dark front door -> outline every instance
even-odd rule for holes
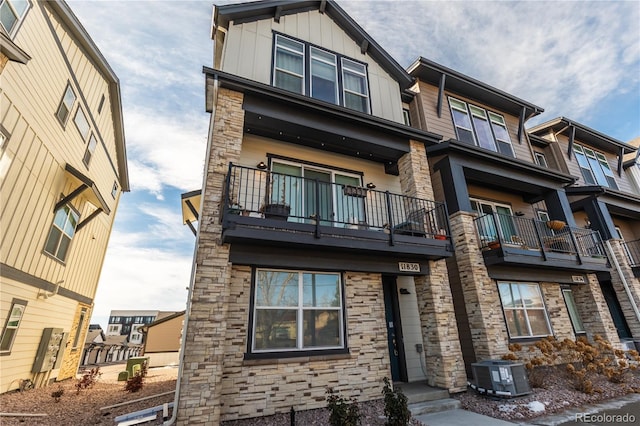
[[[631,338],[632,336],[628,325],[625,318],[611,282],[609,281],[604,281],[600,283],[603,294],[607,304],[619,337],[620,338]]]
[[[385,318],[387,330],[388,345],[391,367],[391,377],[393,381],[407,381],[406,363],[402,335],[402,330],[396,281],[396,276],[383,276],[383,287],[385,307]]]

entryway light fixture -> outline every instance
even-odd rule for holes
[[[366,186],[368,189],[372,189],[376,188],[376,185],[374,183],[370,182],[366,184]]]
[[[258,163],[256,167],[261,170],[263,170],[267,168],[267,165],[262,161],[259,163]]]

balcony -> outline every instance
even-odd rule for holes
[[[365,254],[398,255],[404,258],[439,259],[453,255],[451,243],[447,211],[443,203],[395,194],[355,185],[353,181],[331,182],[239,166],[230,164],[226,180],[222,212],[223,242],[311,249],[323,251],[350,251]]]
[[[632,241],[626,242],[621,243],[626,254],[627,260],[633,272],[635,277],[640,278],[640,240],[636,240]]]
[[[591,272],[608,270],[609,265],[599,233],[592,230],[566,226],[564,222],[556,221],[546,222],[522,217],[496,213],[482,215],[474,220],[479,237],[479,245],[487,265],[516,265]]]

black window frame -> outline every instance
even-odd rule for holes
[[[330,270],[321,270],[309,268],[301,268],[297,269],[291,268],[265,267],[252,267],[249,310],[247,329],[247,340],[246,351],[244,355],[244,360],[263,359],[281,359],[303,357],[325,356],[330,355],[349,355],[349,344],[347,322],[346,290],[345,273],[340,271]],[[341,301],[341,315],[342,327],[341,331],[343,338],[342,347],[325,349],[324,348],[312,349],[292,349],[284,351],[278,350],[253,351],[254,331],[255,302],[258,270],[268,270],[287,271],[301,273],[309,272],[314,273],[329,273],[339,275],[340,279]]]
[[[338,105],[348,109],[366,114],[372,114],[371,95],[369,72],[368,63],[353,58],[300,39],[277,31],[273,31],[272,43],[271,66],[271,71],[270,82],[273,87],[277,87],[283,90],[288,90],[275,85],[275,80],[276,76],[275,69],[276,45],[276,37],[283,37],[304,45],[303,66],[303,93],[300,94],[311,98],[311,60],[312,62],[311,47],[332,55],[336,56],[337,90],[338,98],[336,103],[327,102],[332,105]],[[343,80],[343,60],[345,59],[364,67],[364,73],[366,80],[366,85],[367,111],[361,111],[357,109],[353,109],[345,106],[344,96],[345,90]],[[317,98],[313,98],[325,103],[326,101]]]

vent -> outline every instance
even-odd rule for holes
[[[472,364],[473,382],[468,385],[480,393],[504,397],[512,397],[529,394],[531,390],[523,364],[500,360],[488,360]]]

